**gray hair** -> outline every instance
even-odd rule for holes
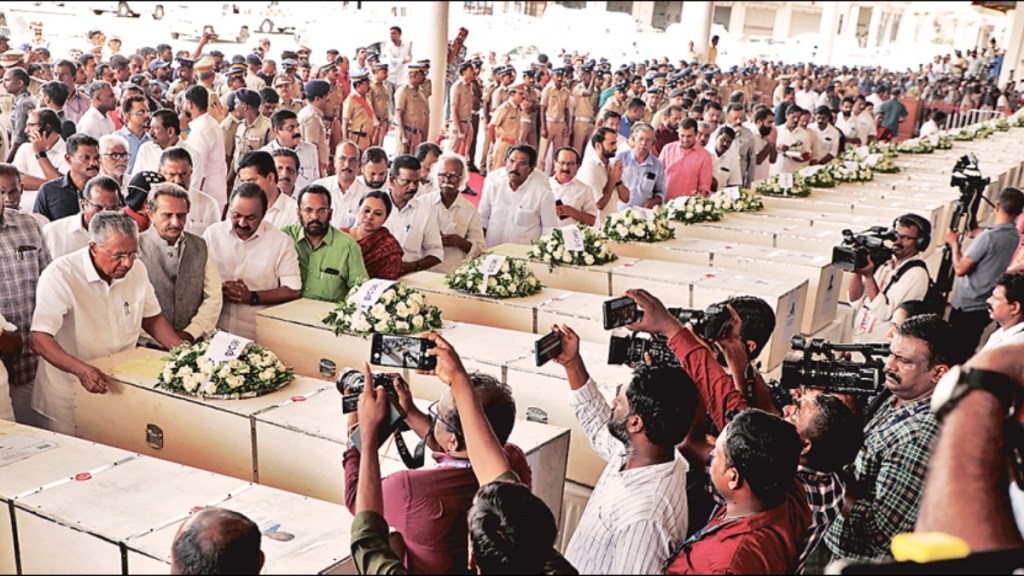
[[[439,188],[441,186],[437,176],[441,168],[448,161],[453,161],[458,163],[461,168],[462,175],[456,189],[463,191],[468,183],[469,175],[465,158],[455,153],[449,152],[445,152],[440,155],[431,170],[431,180],[438,183]]]
[[[104,87],[110,87],[112,90],[112,85],[108,82],[101,80],[97,80],[88,85],[88,94],[90,98],[94,98],[101,92]]]
[[[126,138],[117,134],[110,133],[112,134],[107,134],[99,138],[99,150],[100,154],[106,154],[116,145],[122,145],[126,153],[130,151],[130,146]]]
[[[150,211],[156,212],[157,206],[157,201],[160,196],[166,196],[186,201],[187,210],[191,208],[191,200],[186,190],[182,187],[176,184],[169,182],[164,182],[153,185],[150,190],[147,200],[147,205]]]
[[[713,126],[709,123],[705,121],[702,121],[698,122],[698,130],[702,130],[704,129],[711,130]]]
[[[102,211],[93,216],[89,225],[89,232],[90,242],[100,245],[105,244],[110,234],[119,234],[125,236],[129,236],[137,240],[138,234],[138,226],[135,220],[130,216],[124,212]]]
[[[638,122],[631,127],[630,136],[631,138],[635,136],[640,132],[645,131],[649,132],[653,134],[655,131],[652,125],[648,123],[644,122]]]

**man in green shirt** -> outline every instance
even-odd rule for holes
[[[899,101],[900,89],[896,86],[889,93],[889,97],[885,100],[885,95],[888,90],[883,89],[878,92],[884,99],[881,105],[877,107],[876,115],[880,117],[878,124],[882,127],[880,139],[884,141],[888,141],[897,136],[900,123],[909,115],[906,107]]]
[[[281,229],[294,240],[298,254],[303,287],[302,297],[335,302],[344,300],[353,284],[368,277],[358,243],[350,236],[330,226],[332,214],[330,192],[323,186],[312,184],[302,189],[298,196],[298,215],[301,223],[287,226]]]
[[[519,482],[485,414],[468,375],[454,349],[436,333],[422,334],[437,345],[427,353],[437,358],[436,370],[420,374],[433,374],[450,387],[459,414],[467,452],[480,487],[467,518],[472,563],[478,573],[576,574],[575,569],[553,549],[557,529],[554,517],[546,505]],[[360,478],[356,498],[356,514],[351,527],[351,553],[358,574],[407,574],[406,567],[388,545],[388,526],[384,518],[379,458],[360,458]],[[363,446],[380,446],[380,427],[388,412],[388,392],[368,384],[360,394],[358,412]],[[364,363],[364,378],[367,383],[373,382],[368,363]]]

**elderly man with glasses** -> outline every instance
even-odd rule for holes
[[[436,217],[430,205],[422,198],[415,198],[420,182],[419,174],[420,162],[416,157],[409,155],[399,155],[392,163],[390,171],[390,197],[394,207],[385,225],[393,236],[398,240],[404,251],[401,269],[402,275],[432,268],[441,263],[444,253],[443,245]]]
[[[403,560],[410,573],[439,574],[463,572],[468,564],[466,517],[479,486],[470,462],[459,412],[450,390],[446,390],[439,400],[429,407],[426,414],[415,404],[407,383],[397,376],[394,381],[399,403],[407,414],[406,421],[430,450],[436,466],[393,473],[383,480],[382,489],[385,518],[391,529],[402,534],[405,550]],[[473,373],[469,378],[475,394],[498,441],[502,445],[511,468],[527,487],[531,487],[531,472],[522,449],[507,442],[515,424],[516,405],[510,388],[493,377],[482,373]],[[352,443],[344,455],[346,506],[355,515],[361,453]],[[351,431],[359,424],[358,413],[351,413],[348,424]],[[369,451],[369,457],[376,457],[375,451]]]
[[[118,212],[102,211],[90,220],[88,246],[57,259],[41,273],[38,285],[38,299],[31,327],[31,345],[41,358],[36,377],[32,403],[47,429],[64,434],[75,434],[74,389],[76,379],[90,393],[103,394],[108,392],[110,382],[107,376],[88,361],[135,347],[143,330],[164,348],[170,349],[182,342],[164,317],[144,264],[138,261],[138,228],[131,216]]]
[[[420,201],[434,209],[444,251],[444,257],[441,263],[433,269],[438,272],[449,273],[460,267],[465,260],[474,258],[483,253],[486,244],[479,213],[474,205],[461,195],[468,182],[468,172],[465,159],[453,153],[445,153],[440,156],[434,165],[431,179],[438,189],[425,195]]]
[[[622,165],[622,179],[629,191],[630,197],[628,202],[618,202],[619,211],[631,207],[655,208],[664,202],[666,191],[666,181],[665,168],[661,161],[652,151],[655,140],[655,129],[649,124],[641,122],[632,126],[630,137],[630,148],[619,152],[616,158]]]

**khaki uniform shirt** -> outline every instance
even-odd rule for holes
[[[454,121],[468,122],[472,116],[474,96],[472,86],[461,78],[452,85],[449,101],[451,108],[454,112],[452,119]]]
[[[240,122],[237,127],[234,136],[233,165],[237,166],[242,157],[247,153],[261,148],[274,139],[274,135],[272,131],[272,125],[270,119],[262,115],[258,115],[257,119],[249,126],[244,122]]]
[[[548,120],[553,121],[566,121],[565,115],[569,104],[569,100],[571,95],[568,89],[563,86],[561,89],[555,88],[553,84],[549,84],[542,95],[541,100],[541,107]]]
[[[304,105],[302,101],[294,99],[288,104],[281,102],[278,106],[278,110],[287,110],[291,111],[297,115],[303,109]]]
[[[353,91],[345,101],[342,114],[342,118],[348,120],[348,130],[351,139],[353,133],[363,133],[359,136],[365,137],[370,135],[374,126],[375,118],[372,112],[368,113],[365,106],[359,101],[363,99],[357,93]]]
[[[327,109],[324,114],[325,118],[340,120],[346,100],[344,90],[340,85],[333,84],[327,96]]]
[[[497,86],[494,90],[490,97],[490,113],[492,118],[496,113],[497,109],[509,99],[510,95],[510,91],[508,86]]]
[[[426,131],[428,127],[429,115],[429,103],[425,95],[421,90],[413,87],[412,85],[406,84],[398,92],[396,107],[401,111],[401,118],[398,119],[402,125]]]
[[[496,141],[506,137],[517,142],[520,130],[520,121],[522,113],[519,107],[514,104],[511,100],[506,100],[495,112],[490,124],[495,127],[495,135]]]
[[[613,97],[608,99],[608,100],[599,112],[598,117],[602,116],[606,110],[613,110],[617,112],[621,115],[625,115],[626,109],[626,105],[619,103],[617,99],[613,95]]]
[[[376,117],[383,123],[389,122],[392,115],[391,105],[392,101],[392,94],[390,88],[384,83],[372,82],[370,91],[368,94],[368,100]]]
[[[316,146],[318,151],[320,164],[326,164],[330,162],[328,145],[327,130],[324,124],[324,118],[322,112],[314,106],[308,104],[299,111],[297,119],[300,127],[302,139]]]
[[[234,158],[235,138],[238,128],[241,124],[240,120],[230,114],[220,122],[220,127],[223,133],[225,146],[224,147],[226,157]]]
[[[575,99],[575,110],[574,115],[594,120],[596,107],[596,95],[595,91],[591,90],[589,95],[583,94],[589,89],[581,82],[574,87],[572,93]]]

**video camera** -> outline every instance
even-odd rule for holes
[[[678,359],[667,346],[667,338],[643,333],[632,333],[626,336],[611,336],[609,348],[608,364],[618,365],[625,364],[640,364],[645,362],[645,354],[650,354],[653,364],[660,366],[680,366]],[[704,310],[677,308],[668,308],[669,313],[681,322],[691,324],[695,333],[704,340],[712,342],[722,338],[731,328],[731,315],[724,304],[714,304]]]
[[[960,196],[955,204],[950,223],[950,230],[961,235],[966,231],[972,230],[978,227],[977,215],[985,188],[990,184],[991,178],[982,176],[976,156],[972,153],[962,156],[956,163],[952,172],[950,185],[960,189]],[[955,279],[953,256],[951,247],[947,244],[944,249],[935,284],[937,292],[946,300],[952,291]],[[965,215],[967,219],[966,227],[961,228]]]
[[[784,359],[780,387],[789,390],[803,386],[842,394],[875,395],[884,390],[884,360],[880,357],[889,355],[889,345],[884,343],[838,344],[818,339],[807,340],[803,335],[796,335],[791,339],[792,352]],[[836,358],[835,352],[848,352],[861,354],[865,360],[859,362]],[[825,356],[823,359],[814,359],[815,355]]]
[[[888,261],[893,257],[893,250],[890,244],[899,238],[895,229],[888,229],[882,226],[876,226],[859,233],[855,233],[848,229],[841,231],[844,238],[842,245],[833,247],[832,265],[849,272],[863,268],[868,265],[868,256],[877,267]]]

